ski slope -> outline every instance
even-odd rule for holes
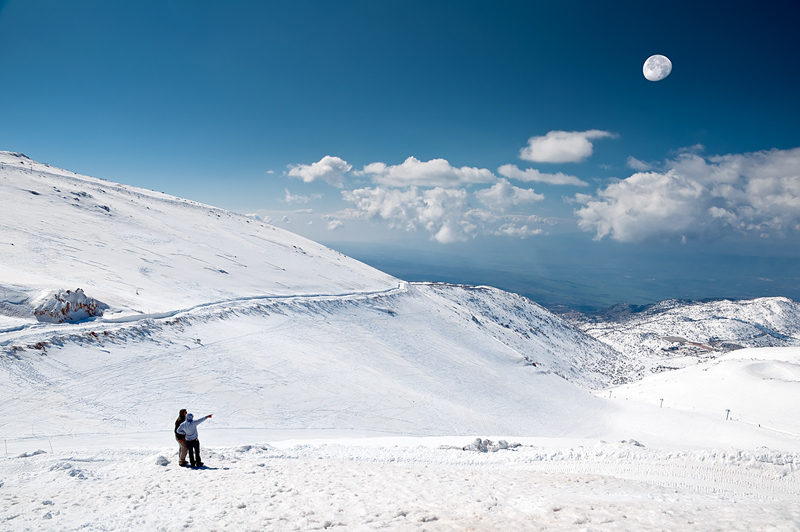
[[[737,422],[776,432],[796,435],[800,434],[800,418],[797,414],[800,397],[800,347],[774,347],[737,350],[706,363],[646,377],[640,381],[615,388],[610,394],[619,399],[631,400],[676,410],[730,419]]]

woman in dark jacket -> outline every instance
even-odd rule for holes
[[[179,444],[179,464],[182,468],[186,466],[186,458],[188,450],[184,434],[178,433],[177,428],[185,421],[187,410],[185,409],[181,409],[178,417],[175,423],[175,427],[174,431],[175,437]]]

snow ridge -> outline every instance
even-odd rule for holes
[[[522,296],[483,286],[477,287],[452,285],[443,283],[419,283],[420,288],[440,305],[445,306],[474,323],[492,337],[518,354],[533,366],[551,370],[558,375],[580,386],[592,389],[602,388],[627,382],[627,376],[636,373],[641,366],[633,357],[626,357],[615,349],[584,334],[541,306]]]

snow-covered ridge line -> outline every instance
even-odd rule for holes
[[[13,343],[35,343],[48,335],[66,337],[72,335],[79,335],[88,331],[97,331],[101,333],[115,329],[114,325],[131,324],[148,320],[165,320],[184,317],[202,311],[234,311],[238,308],[280,301],[350,301],[384,297],[407,292],[409,284],[401,280],[396,287],[384,290],[333,294],[306,294],[241,297],[195,305],[189,308],[159,313],[130,315],[114,318],[101,317],[74,323],[51,324],[47,323],[33,323],[0,331],[0,347],[7,346]],[[12,333],[28,332],[32,335],[12,335]]]
[[[177,317],[203,309],[213,309],[217,307],[233,308],[244,303],[252,303],[278,301],[282,300],[289,301],[299,300],[320,301],[343,300],[355,300],[373,297],[387,296],[404,292],[408,290],[408,283],[400,280],[396,287],[383,290],[358,292],[350,292],[335,294],[304,294],[261,296],[246,296],[199,304],[189,308],[154,314],[147,316],[128,316],[117,318],[102,319],[97,321],[109,323],[124,323],[146,319],[164,319]]]
[[[152,200],[169,204],[180,204],[206,208],[221,212],[228,212],[223,209],[150,189],[145,189],[117,183],[96,177],[79,174],[68,170],[55,167],[48,164],[36,162],[23,154],[16,154],[9,152],[0,152],[0,157],[5,154],[18,155],[26,159],[27,163],[10,163],[0,160],[0,170],[21,170],[34,171],[38,174],[64,180],[77,187],[88,184],[101,187],[125,194],[131,197],[145,196]]]

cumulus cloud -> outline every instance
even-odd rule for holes
[[[291,194],[288,189],[285,189],[285,196],[283,201],[288,204],[296,203],[303,204],[313,200],[321,198],[323,196],[320,194],[314,194],[310,196],[296,195]]]
[[[496,184],[489,188],[481,190],[475,192],[475,197],[482,203],[490,209],[497,211],[504,212],[513,207],[523,204],[536,202],[544,199],[544,195],[538,194],[532,189],[526,189],[513,186],[505,179],[500,179]]]
[[[339,157],[325,156],[321,160],[310,165],[290,165],[288,173],[290,177],[302,178],[304,182],[309,183],[317,180],[321,180],[339,188],[343,187],[345,179],[345,174],[351,170],[352,166]]]
[[[342,227],[343,227],[344,223],[340,220],[335,219],[328,222],[327,228],[328,230],[333,231]]]
[[[630,168],[634,170],[641,171],[647,171],[653,168],[651,164],[650,164],[635,158],[636,157],[629,156],[627,160],[626,165]]]
[[[357,174],[370,176],[374,183],[385,186],[394,187],[419,186],[424,187],[453,187],[466,184],[489,183],[496,181],[496,177],[490,170],[465,166],[460,168],[454,167],[445,159],[435,159],[425,162],[419,160],[414,157],[408,157],[402,164],[389,166],[382,162],[378,162],[367,165]]]
[[[538,235],[543,233],[542,228],[530,228],[526,225],[518,226],[512,223],[508,223],[503,225],[491,233],[495,235],[508,236],[513,236],[523,238]]]
[[[551,163],[582,162],[593,154],[593,145],[591,140],[618,136],[614,133],[598,130],[589,130],[580,132],[574,131],[570,132],[564,131],[550,131],[546,135],[531,137],[528,141],[528,146],[520,150],[520,158],[527,161]]]
[[[423,191],[413,186],[403,190],[381,187],[357,189],[352,191],[342,191],[343,200],[356,204],[354,209],[348,211],[349,216],[370,219],[380,219],[388,221],[391,227],[408,230],[423,229],[429,232],[433,240],[442,243],[449,243],[468,240],[475,232],[476,227],[465,219],[463,213],[467,204],[467,192],[462,189],[446,189],[439,187]]]
[[[503,224],[507,223],[520,224],[529,224],[554,225],[554,221],[532,214],[528,215],[522,214],[509,214],[493,212],[483,209],[473,209],[465,212],[465,217],[477,223],[482,222],[489,224]],[[492,234],[492,231],[488,231],[487,234]]]
[[[432,189],[421,189],[413,186],[406,189],[395,189],[384,187],[370,187],[342,192],[343,199],[353,204],[353,208],[340,211],[336,216],[340,219],[380,220],[388,222],[391,228],[409,231],[418,230],[427,231],[433,240],[444,244],[468,240],[479,234],[524,237],[540,234],[544,231],[534,225],[550,224],[548,220],[532,215],[508,214],[491,210],[469,208],[467,191],[463,189],[446,189],[439,187]],[[515,201],[539,201],[528,195],[540,196],[530,191],[509,186],[507,181],[484,198],[491,208],[512,206]]]
[[[655,237],[695,237],[734,231],[765,236],[798,230],[800,223],[800,147],[789,150],[771,150],[752,153],[707,157],[691,152],[682,153],[665,164],[666,172],[640,172],[600,190],[593,198],[580,197],[584,206],[575,211],[582,229],[595,232],[597,240],[607,236],[620,241],[633,242]]]
[[[588,186],[587,182],[581,180],[575,176],[564,174],[559,172],[554,174],[542,173],[535,169],[520,170],[516,165],[511,164],[507,164],[500,167],[497,172],[503,176],[525,182],[541,182],[556,185],[565,185]]]

